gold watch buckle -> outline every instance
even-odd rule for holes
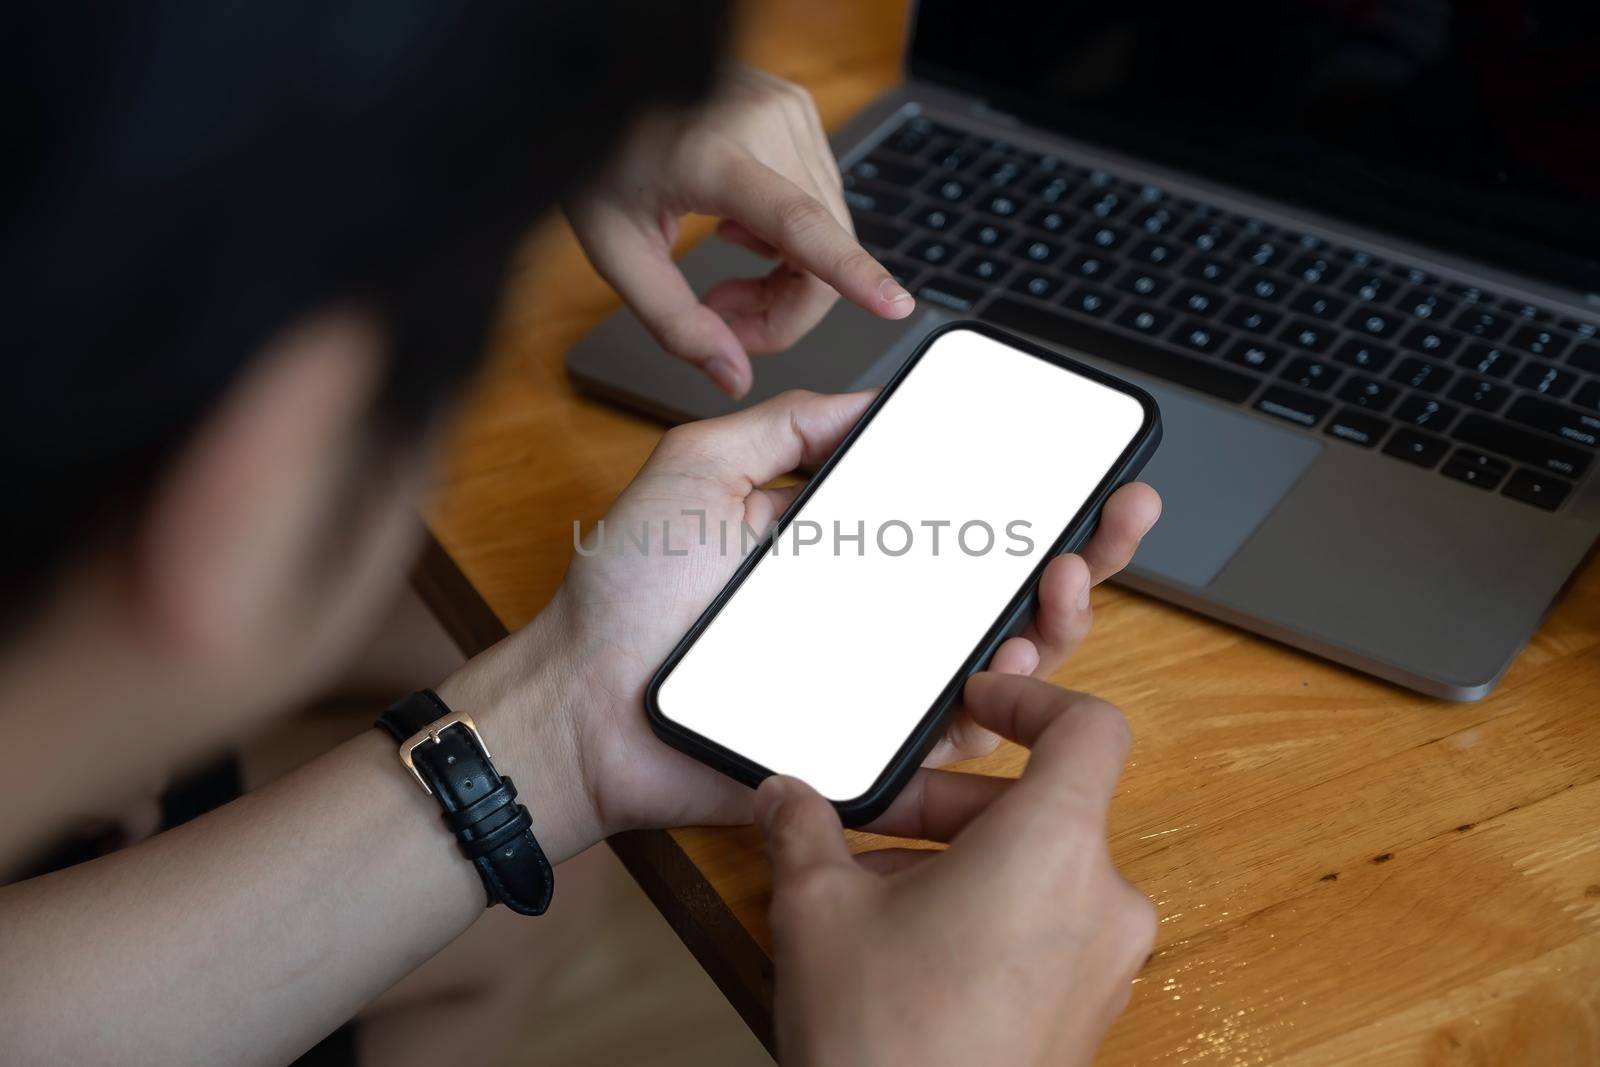
[[[449,727],[458,725],[467,729],[482,748],[486,757],[492,757],[471,716],[465,713],[451,713],[428,724],[401,744],[399,750],[400,761],[427,793],[432,796],[432,790],[416,768],[413,757],[414,750],[423,744],[430,742],[437,744],[440,740],[440,734]]]

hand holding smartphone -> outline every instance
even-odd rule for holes
[[[1159,443],[1159,413],[1148,394],[1092,368],[980,324],[956,323],[937,330],[915,351],[827,462],[671,654],[646,691],[651,726],[665,741],[749,785],[777,772],[803,778],[834,803],[847,823],[866,823],[887,806],[940,735],[968,676],[983,668],[1003,640],[1026,625],[1036,601],[1039,576],[1052,556],[1076,549],[1091,533],[1107,495],[1137,474]]]

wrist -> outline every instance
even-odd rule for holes
[[[471,714],[499,772],[515,781],[519,799],[530,811],[533,832],[553,866],[604,838],[604,829],[579,742],[583,693],[573,657],[566,648],[559,612],[552,605],[529,625],[468,662],[434,689],[450,709]]]

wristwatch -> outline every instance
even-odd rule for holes
[[[516,801],[517,792],[512,780],[499,774],[470,714],[452,712],[432,690],[421,690],[391,705],[375,724],[399,743],[399,761],[440,804],[445,825],[455,836],[461,852],[474,865],[485,887],[489,908],[500,902],[520,914],[540,915],[547,909],[553,893],[553,875],[549,862],[533,834],[531,817],[526,807]]]

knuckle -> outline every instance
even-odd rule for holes
[[[857,245],[845,251],[838,256],[835,267],[838,277],[865,277],[882,273],[883,269],[873,256]]]
[[[780,231],[791,241],[805,238],[820,227],[824,225],[829,217],[826,209],[820,203],[808,196],[801,195],[788,198],[780,207],[778,219]]]
[[[1133,969],[1137,970],[1153,950],[1156,940],[1159,919],[1156,906],[1144,893],[1124,881],[1114,909],[1113,922],[1119,940]]]

